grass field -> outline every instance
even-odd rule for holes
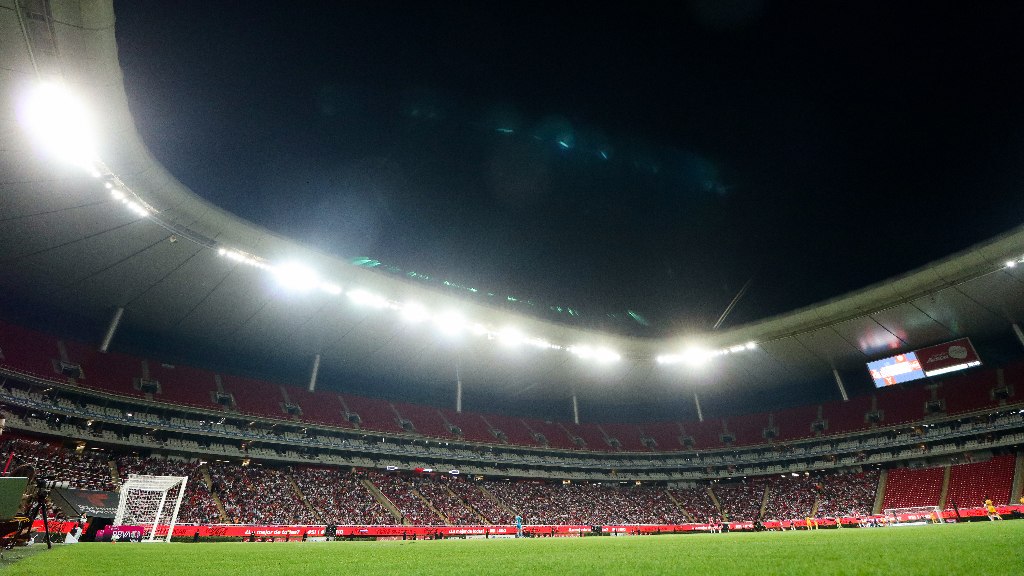
[[[176,574],[257,576],[266,574],[293,576],[332,574],[347,575],[541,575],[618,574],[634,576],[669,574],[795,574],[818,575],[855,574],[1024,574],[1024,521],[936,526],[746,534],[710,534],[667,536],[535,539],[300,543],[210,543],[134,544],[86,543],[73,546],[55,546],[53,550],[7,553],[26,556],[7,565],[0,573],[14,575],[70,574],[76,576],[125,574],[155,576]]]

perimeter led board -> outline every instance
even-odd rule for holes
[[[980,366],[981,362],[968,337],[870,362],[867,366],[876,387],[881,388],[919,379]]]
[[[895,385],[923,378],[926,376],[914,352],[910,352],[874,361],[867,364],[871,376],[877,388]]]

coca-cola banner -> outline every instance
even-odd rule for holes
[[[916,350],[915,352],[921,368],[928,377],[980,365],[979,356],[968,338],[963,338],[949,342]]]

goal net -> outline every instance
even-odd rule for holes
[[[128,478],[121,486],[118,506],[113,526],[139,526],[143,528],[142,541],[163,540],[169,542],[173,532],[180,506],[184,496],[188,476],[158,476],[130,474]]]
[[[889,508],[882,511],[890,525],[909,524],[942,523],[942,512],[940,506],[920,506],[916,507]]]

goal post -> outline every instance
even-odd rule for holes
[[[143,541],[155,541],[159,539],[170,542],[181,504],[183,500],[188,476],[158,476],[130,474],[128,478],[121,486],[118,506],[113,526],[142,526],[148,533],[142,537]]]
[[[929,523],[942,524],[942,509],[938,506],[918,506],[916,507],[888,508],[883,510],[883,514],[890,523],[899,524],[909,524]]]

